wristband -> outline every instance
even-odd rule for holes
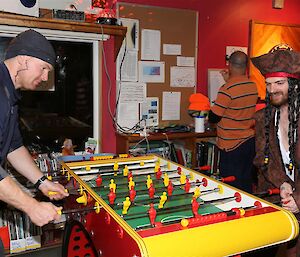
[[[44,174],[42,177],[38,179],[36,183],[35,182],[34,186],[37,190],[38,188],[39,190],[39,186],[43,183],[42,182],[46,180],[47,178]]]

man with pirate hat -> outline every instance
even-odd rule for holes
[[[258,167],[258,186],[257,191],[263,191],[272,188],[280,188],[280,195],[282,207],[294,213],[300,222],[299,208],[300,210],[300,188],[299,171],[300,151],[298,137],[300,105],[300,53],[294,51],[287,47],[277,46],[268,53],[251,59],[253,63],[265,78],[266,84],[266,108],[256,113],[256,155],[253,163]],[[297,247],[291,247],[288,251],[288,256],[297,256],[297,248],[300,243],[294,242],[297,243]]]

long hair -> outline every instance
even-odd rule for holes
[[[288,115],[289,125],[288,132],[289,152],[290,162],[288,168],[291,173],[295,166],[296,160],[296,145],[298,138],[298,124],[300,108],[300,80],[293,78],[288,78],[288,85],[289,83],[288,92]],[[269,157],[270,150],[269,139],[270,127],[272,120],[272,113],[275,107],[276,116],[277,118],[275,124],[276,131],[276,135],[278,134],[280,115],[280,108],[272,106],[270,103],[270,96],[268,92],[266,94],[265,123],[265,140],[266,140],[265,144],[264,153],[265,157],[264,162],[264,167],[266,170],[268,165],[270,156]]]

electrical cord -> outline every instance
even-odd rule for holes
[[[161,134],[165,135],[166,139],[167,139],[167,143],[169,148],[169,150],[167,154],[168,159],[171,160],[171,146],[167,133],[164,132]]]
[[[119,131],[126,134],[127,133],[134,133],[138,131],[140,131],[140,124],[143,119],[140,119],[134,126],[130,128],[126,127],[122,127],[118,124],[116,116],[118,106],[121,92],[121,85],[119,88],[117,97],[116,102],[114,113],[113,112],[111,108],[111,104],[112,86],[111,79],[109,75],[104,47],[102,47],[103,60],[105,73],[108,81],[108,92],[107,97],[108,109],[111,120],[112,118],[114,128]],[[120,82],[121,80],[121,72],[126,53],[126,48],[127,42],[125,42],[125,47],[124,54],[123,54],[120,66]],[[103,26],[99,26],[101,27],[102,38],[104,35]]]

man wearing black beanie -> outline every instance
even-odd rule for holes
[[[7,49],[4,62],[0,63],[0,164],[0,200],[5,202],[25,212],[36,225],[40,226],[44,225],[53,220],[59,220],[61,216],[57,213],[61,209],[49,202],[39,202],[30,196],[21,189],[7,173],[3,167],[4,161],[8,160],[16,170],[34,184],[37,189],[41,190],[44,195],[48,196],[52,199],[58,200],[68,195],[62,185],[49,181],[37,167],[28,151],[23,145],[18,123],[18,108],[17,103],[19,99],[19,94],[18,89],[22,89],[32,90],[36,89],[42,81],[47,81],[49,72],[52,70],[55,63],[55,52],[49,41],[42,35],[36,31],[31,29],[21,33],[11,41]],[[49,196],[50,190],[57,193]]]

